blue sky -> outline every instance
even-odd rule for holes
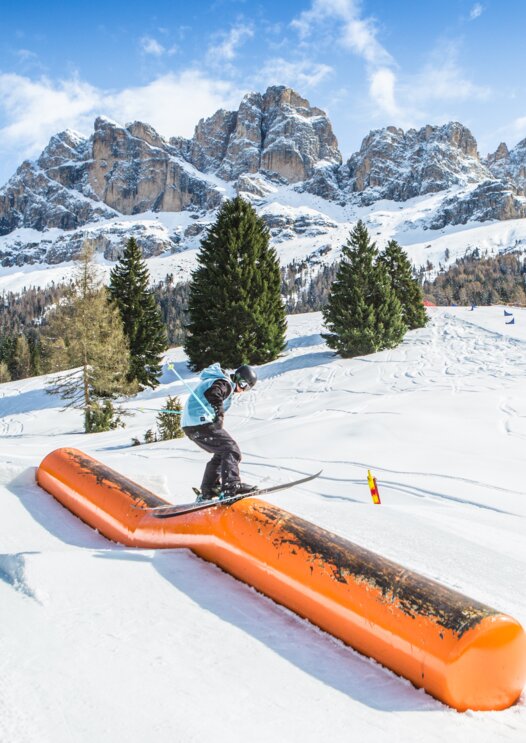
[[[149,122],[165,136],[191,136],[196,122],[219,108],[236,108],[246,91],[263,91],[271,84],[287,84],[328,113],[345,159],[356,150],[370,129],[391,125],[407,128],[458,120],[471,129],[484,156],[505,140],[510,147],[526,136],[526,86],[523,57],[526,4],[521,0],[300,0],[253,2],[242,0],[195,0],[188,2],[158,0],[154,3],[93,0],[89,3],[2,1],[0,53],[0,183],[5,182],[24,158],[37,156],[52,134],[69,127],[89,136],[96,116],[102,113],[122,123],[138,119]]]

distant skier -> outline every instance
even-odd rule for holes
[[[231,374],[227,374],[221,367],[219,363],[215,363],[203,370],[200,376],[200,382],[186,402],[182,418],[182,426],[186,435],[200,447],[214,456],[206,466],[201,485],[201,493],[197,500],[210,500],[222,493],[226,497],[257,490],[252,486],[240,481],[239,464],[241,457],[241,452],[236,442],[223,428],[224,414],[231,404],[234,393],[242,393],[253,388],[257,381],[257,375],[254,369],[247,365],[242,365]]]

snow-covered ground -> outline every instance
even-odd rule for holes
[[[128,403],[135,413],[125,429],[94,435],[82,435],[79,412],[60,412],[60,401],[44,393],[44,377],[0,385],[0,739],[1,743],[237,742],[290,743],[369,741],[522,741],[526,739],[526,700],[503,712],[459,714],[186,550],[131,550],[108,541],[74,517],[34,483],[35,467],[50,450],[64,445],[78,447],[176,504],[189,500],[191,485],[198,484],[207,457],[187,439],[130,447],[131,438],[154,426],[156,412],[168,395],[188,394],[166,366],[161,386]],[[227,427],[242,444],[242,474],[248,481],[274,483],[324,468],[320,479],[271,498],[278,505],[515,617],[526,626],[525,452],[526,448],[526,310],[514,309],[515,325],[505,325],[503,307],[432,309],[429,327],[409,333],[400,348],[347,361],[333,355],[322,342],[320,314],[289,317],[289,346],[281,358],[260,368],[260,382],[253,392],[239,398],[227,417]],[[373,506],[365,479],[369,467],[377,478],[383,505]],[[172,349],[166,356],[192,384],[182,349]]]
[[[474,221],[434,230],[428,228],[429,221],[444,199],[454,196],[462,197],[470,189],[457,187],[400,202],[382,200],[370,206],[343,205],[297,190],[292,186],[281,186],[255,202],[258,214],[287,221],[293,226],[304,222],[310,226],[282,230],[271,241],[276,249],[282,266],[308,259],[313,266],[332,263],[338,259],[351,230],[360,218],[364,221],[379,249],[383,250],[388,240],[396,238],[416,267],[434,265],[427,275],[432,278],[441,266],[446,267],[477,247],[481,254],[494,254],[510,250],[526,251],[526,219],[480,222]],[[94,238],[100,231],[116,247],[121,247],[136,227],[140,230],[139,241],[143,231],[169,242],[170,234],[182,235],[189,225],[210,225],[214,220],[213,212],[198,216],[187,212],[148,212],[143,214],[124,215],[83,226],[77,231]],[[19,292],[31,286],[44,286],[69,280],[75,263],[69,261],[58,264],[25,264],[18,266],[0,266],[0,292]],[[163,281],[167,274],[173,274],[176,283],[188,280],[194,269],[203,233],[190,237],[183,237],[180,249],[173,254],[170,250],[146,260],[152,282]],[[57,240],[71,240],[77,232],[53,228],[43,232],[27,228],[19,228],[0,238],[0,254],[20,251],[22,245],[50,245]],[[99,255],[98,259],[107,280],[114,263]]]

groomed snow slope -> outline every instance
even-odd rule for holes
[[[166,366],[161,386],[128,403],[135,413],[124,430],[83,436],[79,412],[60,412],[60,401],[44,393],[44,377],[0,385],[0,739],[1,743],[206,742],[308,743],[317,741],[517,741],[526,739],[525,699],[504,712],[458,714],[187,551],[130,550],[109,542],[78,520],[34,484],[35,468],[48,451],[64,445],[80,448],[171,501],[188,501],[191,485],[198,484],[206,458],[188,439],[130,447],[131,438],[154,426],[156,412],[168,395],[187,393]],[[271,502],[512,615],[526,626],[526,567],[524,457],[526,437],[526,310],[513,310],[515,325],[506,325],[502,307],[433,309],[428,328],[410,333],[398,349],[347,361],[333,355],[322,342],[320,314],[289,317],[289,345],[283,357],[259,369],[261,381],[252,393],[238,398],[226,421],[244,451],[243,474],[248,481],[273,483],[324,467],[320,480],[273,497]],[[373,506],[365,480],[368,467],[377,477],[383,505]],[[192,384],[181,348],[166,355]]]

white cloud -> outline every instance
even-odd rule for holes
[[[526,136],[526,116],[521,116],[512,121],[509,125],[502,127],[495,132],[494,135],[499,137],[501,141],[506,141],[509,145],[511,147],[515,146],[518,142],[523,140]]]
[[[192,136],[194,128],[200,118],[212,115],[217,109],[237,107],[245,91],[238,90],[229,81],[206,78],[199,70],[189,69],[178,75],[168,74],[158,78],[145,86],[126,89],[115,94],[105,96],[104,101],[106,109],[112,117],[120,121],[128,121],[138,119],[148,122],[162,134],[166,136],[180,135],[188,137]]]
[[[0,109],[4,123],[0,131],[0,139],[6,149],[13,146],[20,149],[23,156],[35,155],[35,149],[47,140],[51,134],[67,126],[79,128],[79,124],[85,125],[85,119],[97,106],[100,101],[100,93],[91,85],[75,79],[55,83],[46,78],[35,81],[23,76],[14,74],[0,74]]]
[[[297,62],[292,62],[282,58],[277,58],[267,61],[256,77],[257,83],[263,86],[282,84],[301,90],[315,87],[334,71],[329,65],[323,64],[317,64],[304,60]]]
[[[370,97],[377,105],[380,110],[392,116],[400,116],[401,113],[395,99],[395,89],[396,77],[390,68],[379,68],[372,73],[370,79]]]
[[[238,49],[245,40],[253,37],[254,33],[253,28],[249,25],[241,24],[233,27],[227,34],[222,34],[222,41],[216,45],[212,45],[208,51],[208,56],[211,61],[222,61],[220,60],[232,61],[237,54]]]
[[[296,28],[303,40],[318,33],[321,24],[325,22],[336,22],[338,26],[337,36],[339,44],[365,61],[370,81],[369,90],[372,102],[383,112],[392,115],[399,111],[395,98],[396,75],[393,69],[395,63],[392,57],[377,39],[377,31],[373,18],[362,18],[360,4],[355,0],[313,0],[310,9],[301,13],[299,17],[292,21],[292,26]]]
[[[24,61],[32,61],[38,59],[38,55],[30,50],[24,49],[19,49],[15,53],[19,60]]]
[[[237,107],[244,91],[237,90],[229,81],[207,78],[199,70],[189,69],[181,73],[164,75],[143,86],[116,91],[106,91],[76,78],[59,81],[42,78],[36,81],[17,74],[0,74],[0,151],[11,172],[25,158],[37,156],[52,135],[67,128],[75,129],[87,135],[92,131],[93,121],[97,115],[104,114],[122,123],[137,119],[147,122],[165,136],[191,136],[195,125],[201,117],[209,116],[218,109]]]
[[[140,42],[141,48],[144,53],[155,56],[162,56],[166,51],[165,47],[161,44],[155,39],[151,37],[141,37]]]
[[[469,16],[470,20],[474,20],[478,18],[482,13],[484,9],[483,6],[479,3],[477,3],[471,8]]]
[[[333,20],[339,22],[339,43],[365,60],[370,65],[384,65],[393,63],[392,57],[382,45],[377,41],[377,32],[373,19],[360,17],[360,4],[354,0],[313,0],[312,4],[310,9],[301,13],[299,17],[292,21],[292,26],[299,31],[301,38],[305,39],[318,29],[319,25],[324,21]]]
[[[491,91],[488,87],[475,84],[466,77],[458,61],[458,49],[456,43],[450,42],[445,44],[441,44],[432,55],[430,61],[408,86],[409,96],[420,102],[437,100],[446,101],[485,100],[490,96]]]
[[[178,51],[178,47],[175,44],[168,48],[152,37],[145,36],[140,39],[140,45],[143,53],[157,57],[161,57],[165,55],[171,56]]]

